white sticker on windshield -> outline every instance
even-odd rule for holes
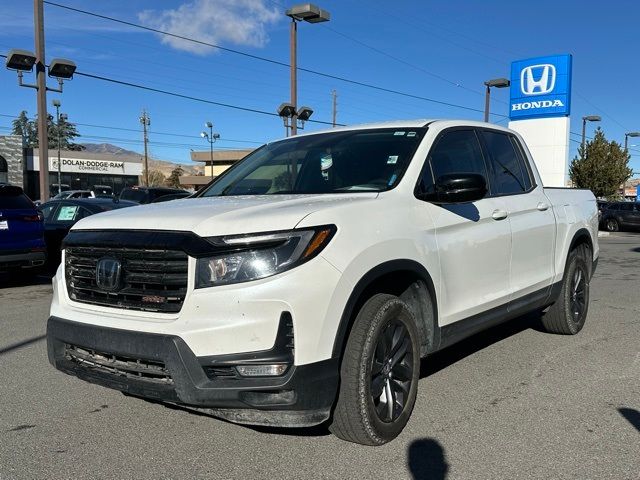
[[[397,155],[389,155],[387,160],[387,164],[396,164],[398,160],[399,156]]]
[[[62,206],[57,216],[57,221],[73,221],[75,217],[78,206]]]
[[[408,132],[407,135],[407,137],[414,137],[416,136],[416,132]]]
[[[0,221],[0,230],[8,230],[8,221]]]
[[[404,131],[396,131],[395,133],[394,131],[394,136],[401,136],[405,135],[406,132]]]

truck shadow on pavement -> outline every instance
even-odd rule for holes
[[[413,479],[418,480],[422,480],[426,479],[433,480],[444,480],[447,476],[449,468],[445,458],[444,449],[438,441],[432,438],[424,438],[412,442],[408,449],[408,465]]]
[[[544,314],[538,312],[534,312],[519,317],[475,334],[466,339],[433,354],[422,360],[421,367],[420,378],[424,378],[452,365],[465,358],[492,345],[524,331],[530,329],[538,331],[544,331],[542,326],[541,319]]]

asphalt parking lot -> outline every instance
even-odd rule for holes
[[[242,427],[181,409],[146,402],[63,375],[48,364],[44,338],[51,288],[46,277],[27,285],[0,278],[0,479],[127,478],[315,478],[596,479],[640,479],[640,235],[619,233],[601,239],[601,261],[591,285],[590,311],[586,326],[578,336],[568,337],[541,333],[536,316],[523,317],[483,333],[424,361],[417,402],[411,421],[399,439],[382,447],[365,447],[340,441],[321,428],[300,431]]]

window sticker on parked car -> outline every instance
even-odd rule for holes
[[[0,221],[0,230],[8,230],[8,221],[4,220],[6,221]]]
[[[399,156],[397,155],[389,155],[387,160],[387,164],[396,164],[398,160]]]
[[[78,209],[78,206],[62,206],[57,216],[57,221],[71,221],[75,219],[76,213]]]
[[[404,131],[395,131],[394,134],[394,136],[404,136],[406,132]]]

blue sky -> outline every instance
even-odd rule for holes
[[[318,0],[318,4],[332,14],[330,23],[298,25],[299,67],[411,94],[481,110],[484,104],[483,80],[508,76],[511,61],[536,56],[569,53],[573,55],[572,137],[572,158],[580,138],[582,115],[602,115],[601,126],[608,138],[623,142],[625,131],[640,131],[640,91],[637,87],[640,69],[634,54],[640,38],[640,1],[613,0],[594,8],[590,2],[569,0],[503,1],[443,1]],[[46,58],[65,57],[76,61],[79,71],[227,104],[271,112],[289,98],[289,71],[286,67],[178,40],[45,4]],[[211,120],[221,136],[215,148],[252,147],[285,134],[281,119],[75,76],[62,95],[49,94],[49,100],[59,97],[70,120],[78,123],[83,142],[110,143],[142,152],[139,116],[144,107],[151,116],[150,152],[156,158],[189,163],[189,148],[205,150],[209,147],[199,135],[205,121]],[[289,21],[282,11],[291,5],[280,0],[137,0],[102,2],[55,0],[61,4],[162,29],[284,63],[289,63]],[[331,121],[331,90],[338,92],[338,123],[350,124],[393,119],[442,117],[482,119],[482,113],[383,92],[300,71],[298,102],[314,109],[313,120]],[[0,22],[0,53],[16,47],[33,50],[33,4],[24,0],[4,0]],[[24,109],[32,116],[36,111],[34,90],[17,87],[15,73],[0,69],[0,134],[7,132],[12,116]],[[492,121],[506,125],[508,89],[492,91]],[[633,170],[640,173],[640,138],[630,138]],[[327,126],[308,123],[305,131],[323,129]],[[588,125],[589,136],[595,124]]]

